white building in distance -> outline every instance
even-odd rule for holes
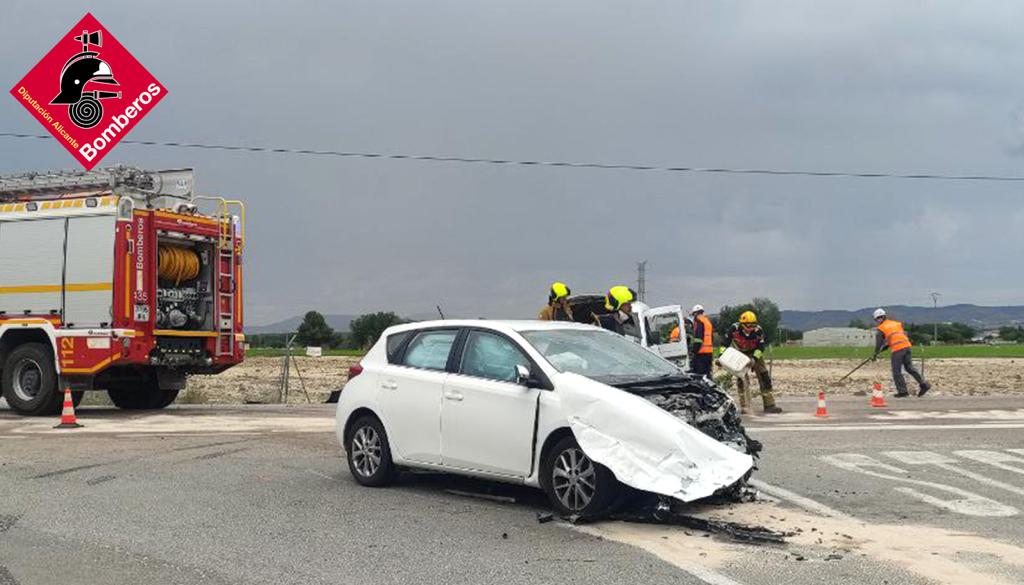
[[[803,336],[803,346],[810,347],[835,346],[850,347],[873,346],[875,342],[874,330],[866,330],[848,327],[826,327],[805,332]]]

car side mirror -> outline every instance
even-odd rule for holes
[[[538,378],[534,376],[529,367],[518,363],[515,367],[516,375],[516,384],[528,387],[540,387],[541,384]]]

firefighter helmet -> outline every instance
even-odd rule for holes
[[[611,287],[605,297],[605,305],[607,310],[612,311],[618,311],[624,304],[631,303],[636,299],[636,293],[627,286],[620,285]]]
[[[568,297],[571,293],[570,288],[565,284],[561,282],[555,282],[550,286],[549,297],[549,303],[559,299]]]
[[[704,307],[700,304],[696,304],[692,307],[691,311],[691,315],[696,315],[694,314],[702,313],[705,311]]]
[[[873,315],[874,319],[878,319],[886,317],[886,312],[883,308],[879,308],[874,311]]]
[[[742,324],[757,324],[757,319],[756,314],[752,311],[744,311],[740,316],[738,321]]]

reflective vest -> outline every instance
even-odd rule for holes
[[[704,315],[697,315],[695,318],[695,325],[697,321],[703,325],[703,335],[701,341],[701,345],[698,354],[712,354],[714,349],[713,346],[713,327],[711,321]]]
[[[886,343],[892,352],[903,350],[911,347],[911,343],[901,323],[897,321],[887,319],[878,325],[877,329],[883,334]]]
[[[670,334],[670,339],[669,337],[670,342],[676,342],[680,341],[680,328],[677,326],[673,328]]]

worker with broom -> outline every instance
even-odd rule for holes
[[[756,314],[752,311],[745,311],[740,316],[738,323],[733,323],[727,331],[724,337],[724,345],[721,349],[722,353],[729,347],[733,347],[746,355],[751,359],[751,367],[757,378],[762,397],[765,414],[778,414],[782,412],[781,408],[776,405],[772,387],[772,379],[762,355],[766,346],[764,330],[758,325]],[[737,383],[739,390],[741,405],[741,409],[746,410],[748,406],[747,381],[745,377],[737,377]]]
[[[872,359],[876,360],[881,351],[887,348],[891,351],[891,361],[892,375],[897,391],[894,397],[901,398],[909,396],[906,381],[902,370],[906,369],[919,385],[918,397],[924,396],[932,387],[913,364],[911,353],[912,344],[901,323],[889,318],[883,308],[877,308],[873,315],[877,324],[875,353]]]

